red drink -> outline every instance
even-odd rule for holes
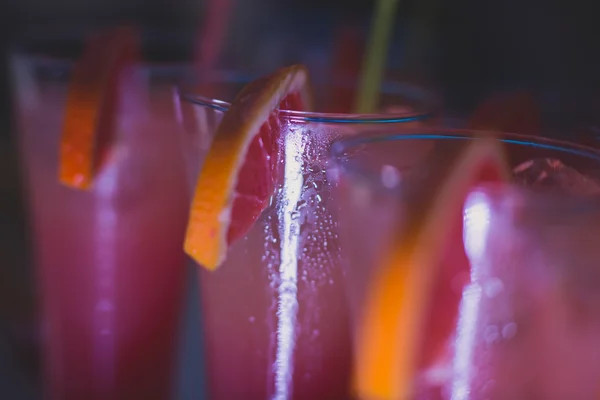
[[[70,189],[58,183],[58,149],[63,120],[70,63],[38,57],[18,56],[13,59],[18,136],[24,169],[25,187],[28,195],[42,309],[45,397],[51,399],[165,399],[170,397],[185,270],[181,248],[187,213],[187,191],[172,105],[171,85],[182,71],[174,69],[163,71],[160,81],[152,68],[137,68],[129,73],[128,86],[122,88],[123,104],[116,130],[116,139],[106,164],[97,177],[93,188],[87,192]]]
[[[337,227],[331,208],[331,186],[326,173],[327,148],[334,138],[355,133],[383,122],[398,126],[422,116],[403,112],[395,114],[373,114],[368,121],[354,114],[296,114],[281,110],[279,116],[278,148],[282,151],[270,156],[279,158],[279,172],[272,201],[246,236],[232,245],[223,264],[214,273],[200,268],[200,291],[210,399],[227,400],[236,398],[285,400],[290,399],[350,399],[350,374],[352,357],[348,309]],[[227,102],[185,95],[182,99],[181,112],[184,124],[189,130],[185,140],[190,174],[194,179],[200,169],[197,160],[201,158],[216,128],[216,122],[230,106]],[[237,82],[234,76],[232,81],[204,83],[214,97],[229,99]],[[382,104],[382,110],[393,104],[402,105],[404,99],[395,93],[385,98],[390,104]],[[332,87],[319,87],[316,94],[318,107],[324,107],[323,99]],[[270,129],[278,125],[269,120]],[[249,181],[253,177],[241,176]]]
[[[600,220],[598,152],[592,149],[546,139],[500,133],[492,150],[480,147],[471,152],[459,153],[463,148],[489,138],[490,133],[465,130],[424,129],[400,136],[397,130],[384,128],[341,141],[333,146],[331,163],[337,168],[342,243],[348,262],[347,277],[357,354],[363,357],[354,361],[361,398],[402,398],[418,400],[593,399],[598,396],[600,318],[598,290],[598,224]],[[494,166],[509,173],[509,181],[489,183],[500,176],[487,168]],[[431,281],[408,279],[431,267]],[[453,170],[453,160],[477,162]],[[421,316],[414,318],[420,300],[426,303]],[[447,170],[454,171],[449,178],[443,174]]]

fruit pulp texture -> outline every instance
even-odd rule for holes
[[[416,399],[440,399],[463,398],[500,400],[509,399],[521,400],[532,399],[596,399],[599,391],[598,378],[600,371],[600,352],[598,342],[600,335],[600,315],[596,300],[581,297],[581,288],[573,287],[573,279],[547,267],[529,269],[536,262],[532,260],[532,264],[488,263],[488,268],[477,281],[467,285],[462,291],[459,317],[454,335],[449,343],[444,359],[439,360],[437,374],[424,371],[418,379]],[[440,300],[436,300],[438,311],[442,308]]]
[[[327,145],[336,134],[334,126],[282,123],[282,134],[279,145],[282,154],[273,199],[249,232],[229,249],[226,261],[214,273],[201,268],[199,280],[209,389],[209,397],[214,400],[242,398],[255,399],[349,399],[351,354],[349,325],[337,234],[330,211],[329,184],[325,176],[324,163]]]
[[[471,326],[471,368],[462,372],[462,380],[469,385],[474,396],[495,399],[596,399],[599,393],[598,377],[600,373],[600,316],[597,287],[589,282],[595,268],[588,269],[590,257],[597,250],[586,248],[585,240],[579,240],[575,253],[567,253],[572,247],[563,243],[572,243],[572,238],[564,237],[555,242],[546,242],[540,248],[540,237],[529,238],[516,230],[505,231],[492,223],[489,229],[496,229],[484,260],[471,260],[471,268],[478,277],[463,290],[461,309],[463,317],[458,323],[457,332],[467,326]],[[502,238],[509,234],[509,246],[505,247]],[[472,315],[464,310],[473,309]]]
[[[23,85],[17,88],[19,137],[25,174],[25,187],[28,194],[41,302],[45,390],[47,399],[167,399],[170,395],[178,324],[184,289],[185,261],[181,246],[186,220],[187,190],[183,166],[168,85],[126,94],[125,111],[118,121],[117,141],[110,154],[110,161],[98,176],[94,188],[88,192],[75,191],[60,185],[57,180],[58,150],[67,85],[46,83],[34,88]]]

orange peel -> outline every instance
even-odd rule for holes
[[[199,264],[210,270],[216,269],[225,259],[228,245],[245,235],[268,205],[277,181],[279,144],[281,129],[277,111],[280,107],[287,110],[310,110],[311,100],[308,72],[303,65],[294,65],[277,70],[272,74],[249,83],[237,95],[220,123],[198,178],[191,207],[184,247],[185,252]]]
[[[90,37],[87,41],[82,56],[75,64],[67,96],[63,129],[60,140],[59,159],[59,182],[74,189],[87,190],[93,185],[93,181],[104,160],[107,150],[113,139],[118,109],[119,83],[123,70],[135,62],[138,56],[138,33],[135,28],[121,27],[100,32]]]

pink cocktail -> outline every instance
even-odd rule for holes
[[[419,112],[410,113],[355,115],[348,112],[338,114],[279,111],[280,137],[279,176],[271,202],[247,235],[229,249],[225,262],[214,273],[200,268],[200,299],[204,332],[209,397],[214,400],[243,398],[254,399],[350,399],[350,376],[352,356],[348,312],[337,225],[332,213],[331,194],[332,187],[326,175],[327,148],[334,138],[351,135],[380,123],[386,123],[399,127],[410,121],[427,118],[419,101],[403,96],[404,92],[391,90],[381,103],[381,110],[393,105],[409,105]],[[230,105],[225,100],[231,100],[240,87],[239,72],[214,75],[218,78],[205,84],[208,95],[183,94],[180,106],[182,121],[187,130],[184,141],[191,179],[194,182],[219,120]],[[316,85],[317,109],[331,109],[332,104],[325,104],[334,87]],[[351,97],[354,93],[352,85],[343,87]]]
[[[64,119],[66,95],[73,63],[66,59],[53,58],[44,53],[19,52],[12,58],[12,65],[18,141],[22,160],[24,184],[27,193],[42,315],[42,331],[45,395],[47,399],[167,399],[171,395],[176,349],[176,341],[184,290],[185,262],[181,248],[187,213],[187,190],[172,104],[171,87],[181,76],[182,68],[138,65],[123,73],[115,138],[107,161],[88,192],[67,188],[58,182],[58,149]]]
[[[377,289],[376,280],[384,269],[436,268],[430,286],[421,288],[427,303],[417,327],[396,315],[398,332],[418,332],[411,348],[416,353],[406,365],[405,376],[386,376],[378,382],[403,380],[403,398],[418,400],[483,399],[501,400],[552,399],[595,399],[599,395],[600,357],[600,291],[597,284],[599,252],[598,247],[600,212],[600,153],[591,148],[534,137],[497,133],[499,146],[505,150],[510,179],[506,182],[478,182],[454,187],[456,197],[432,197],[442,184],[441,177],[465,147],[491,133],[464,130],[424,129],[401,133],[383,128],[335,143],[332,152],[332,165],[340,184],[336,193],[340,211],[339,218],[348,272],[346,276],[356,347],[365,346],[365,321]],[[430,264],[412,264],[396,257],[396,264],[385,261],[391,249],[410,250],[415,220],[429,209],[424,206],[442,198],[451,206],[447,214],[438,213],[434,228],[444,233],[439,246],[424,244],[424,251],[437,252]],[[390,303],[401,304],[407,291],[398,290],[396,295],[389,298]],[[386,356],[393,343],[384,343],[380,348]],[[355,359],[355,372],[363,371],[360,359]],[[380,366],[380,376],[391,370]],[[401,361],[404,354],[400,351],[394,356]],[[414,309],[420,305],[413,303],[405,305]]]

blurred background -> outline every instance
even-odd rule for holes
[[[597,128],[600,80],[600,27],[591,1],[527,0],[401,0],[395,19],[393,39],[390,49],[390,67],[407,79],[427,83],[444,98],[444,113],[463,117],[491,92],[522,89],[529,91],[539,102],[548,125],[559,134],[566,136],[583,133],[593,144]],[[202,26],[208,5],[201,0],[0,0],[0,183],[0,243],[4,243],[0,255],[0,399],[39,399],[38,355],[31,327],[36,311],[31,282],[30,254],[26,242],[26,220],[21,199],[16,158],[11,136],[12,128],[8,57],[11,46],[22,31],[46,24],[101,24],[121,21],[134,22],[150,28],[175,29],[188,33],[182,55],[191,59],[194,49],[195,32]],[[349,26],[357,43],[364,43],[374,9],[374,1],[362,0],[231,0],[233,9],[224,45],[225,53],[238,62],[253,59],[254,44],[276,39],[281,29],[329,47],[338,30]],[[185,400],[201,389],[197,318],[191,310],[185,329],[178,397]]]

